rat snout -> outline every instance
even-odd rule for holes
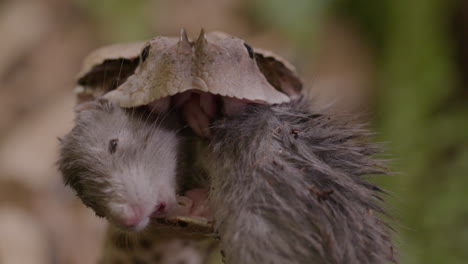
[[[123,227],[129,229],[138,231],[139,230],[143,229],[147,225],[149,220],[148,219],[144,214],[142,208],[141,208],[137,206],[127,206],[124,210],[124,212],[117,218],[117,222]]]

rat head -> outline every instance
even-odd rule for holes
[[[78,106],[75,127],[61,141],[59,168],[63,175],[65,183],[73,188],[84,203],[93,209],[98,216],[105,217],[113,223],[121,227],[132,230],[140,230],[147,226],[150,217],[162,217],[173,210],[176,202],[175,190],[177,142],[176,133],[162,126],[161,121],[135,110],[125,110],[103,99],[91,102],[84,103]]]

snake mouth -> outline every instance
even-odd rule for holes
[[[209,129],[211,122],[221,117],[226,117],[238,115],[240,113],[246,108],[248,104],[266,104],[265,101],[242,99],[197,90],[192,89],[172,96],[167,96],[163,98],[152,101],[147,105],[150,111],[157,114],[163,114],[175,109],[179,109],[183,116],[186,122],[192,129],[195,134],[202,137],[210,137],[210,129]]]

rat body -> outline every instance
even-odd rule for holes
[[[162,217],[175,210],[176,204],[176,191],[177,157],[180,139],[175,131],[174,118],[162,114],[156,117],[136,109],[128,110],[123,109],[104,99],[81,104],[78,108],[74,129],[61,140],[60,158],[58,162],[59,168],[62,173],[66,184],[72,187],[85,204],[93,209],[98,216],[105,217],[114,224],[123,228],[137,231],[146,227],[151,217]]]
[[[380,205],[382,190],[361,177],[368,174],[385,174],[379,161],[371,157],[379,148],[364,141],[370,133],[360,126],[345,123],[320,114],[311,114],[303,103],[293,102],[275,106],[251,105],[241,114],[214,123],[211,130],[212,136],[208,141],[201,161],[205,166],[211,181],[209,201],[227,264],[260,263],[270,264],[291,263],[380,263],[395,262],[389,227],[378,215],[386,214]]]

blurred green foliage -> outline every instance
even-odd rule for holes
[[[133,41],[147,39],[151,38],[150,29],[147,13],[149,1],[143,0],[101,0],[97,1],[91,0],[73,0],[77,6],[81,8],[84,13],[89,15],[94,25],[98,26],[97,30],[103,40]]]
[[[384,0],[380,1],[364,0],[338,0],[334,1],[310,0],[281,1],[254,0],[245,1],[249,14],[253,15],[257,23],[280,30],[298,50],[298,54],[307,53],[320,42],[316,33],[327,14],[339,14],[353,19],[366,33],[374,53],[378,72],[377,85],[379,93],[376,99],[377,123],[381,141],[387,142],[395,161],[392,169],[400,174],[379,181],[394,195],[391,199],[399,220],[399,231],[402,263],[438,263],[468,263],[468,193],[465,189],[468,185],[468,105],[466,95],[460,95],[460,85],[455,62],[453,36],[450,25],[457,0]],[[143,15],[148,1],[138,0],[114,1],[110,0],[96,1],[87,0],[78,2],[97,20],[110,39],[140,39],[148,37],[149,29]]]
[[[314,41],[322,19],[325,15],[326,9],[329,4],[326,0],[317,0],[313,1],[307,0],[296,0],[285,4],[285,2],[281,0],[255,0],[251,1],[246,1],[255,17],[254,18],[259,22],[271,27],[281,30],[284,35],[298,48],[305,52],[313,51]]]
[[[351,18],[361,26],[374,48],[378,75],[377,87],[380,93],[377,99],[378,125],[381,140],[389,143],[392,155],[395,159],[393,170],[400,172],[393,177],[378,180],[394,194],[392,203],[399,220],[399,231],[402,263],[467,263],[468,255],[468,168],[468,98],[459,96],[459,90],[468,88],[460,86],[458,72],[455,65],[453,35],[451,23],[456,1],[442,0],[388,0],[384,1],[350,0],[328,2],[328,12],[336,12]],[[306,5],[300,0],[294,9],[300,6],[301,12],[296,12],[293,20],[303,24],[298,27],[310,26],[311,17],[317,12],[317,5]],[[291,3],[280,8],[265,5],[267,12],[278,12],[269,16],[273,18],[280,18],[288,7],[295,4]],[[296,24],[277,19],[271,24],[292,32],[298,29],[289,29]],[[298,37],[297,41],[307,41]]]
[[[405,263],[465,263],[468,259],[468,193],[464,188],[468,183],[468,108],[467,101],[457,99],[457,90],[460,89],[455,67],[453,35],[450,24],[455,1],[437,0],[424,1],[392,1],[388,3],[388,19],[381,68],[381,95],[380,99],[381,127],[386,139],[396,146],[395,153],[403,162],[399,168],[405,175],[397,179],[404,189],[400,197],[404,201],[402,209],[402,224],[409,228],[402,230],[403,239],[402,250],[405,255]]]

